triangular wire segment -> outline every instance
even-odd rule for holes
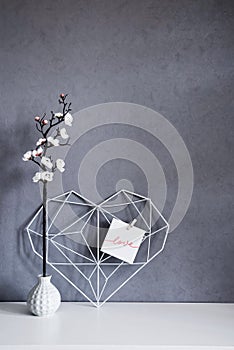
[[[120,260],[113,258],[117,261],[118,260],[118,263],[105,262],[100,264],[100,269],[103,275],[107,278],[111,277],[115,272],[115,271],[119,269],[120,266],[125,264],[125,265],[127,264]]]
[[[69,236],[58,236],[53,240],[49,240],[48,249],[48,259],[51,263],[55,263],[60,264],[64,263],[64,259],[59,259],[60,255],[59,256],[54,254],[54,247],[59,247],[63,253],[65,253],[68,258],[75,264],[93,264],[94,260],[91,254],[90,253],[88,248],[84,241],[83,240],[83,244],[81,243],[83,238],[80,235],[79,240],[80,242],[78,243],[70,239]]]
[[[61,195],[57,197],[47,200],[49,201],[53,201],[62,202],[66,201],[67,203],[77,205],[86,205],[91,207],[95,206],[94,205],[85,199],[80,195],[73,191],[71,191],[65,195]]]
[[[55,243],[53,244],[55,244],[57,249],[65,256],[68,262],[70,262],[70,265],[67,266],[73,266],[73,267],[83,278],[84,279],[87,281],[88,281],[89,284],[93,293],[94,296],[97,300],[97,296],[95,290],[93,288],[92,284],[90,282],[90,278],[79,268],[81,267],[76,265],[78,264],[74,264],[67,255],[67,254],[63,252],[59,246]]]
[[[65,200],[71,195],[72,191],[68,191],[64,193],[52,198],[53,199],[49,199],[46,201],[57,200],[63,200],[63,201]]]
[[[99,210],[107,222],[110,224],[111,222],[114,218],[117,219],[121,219],[117,216],[118,214],[118,212],[116,216],[115,214],[110,212],[104,208],[102,207],[100,207]]]
[[[105,203],[100,205],[102,212],[106,214],[109,220],[114,217],[123,221],[130,223],[133,219],[137,219],[137,227],[141,228],[144,230],[149,231],[150,227],[149,218],[145,219],[144,214],[145,209],[149,204],[149,199],[145,198],[139,198],[138,196],[134,196],[130,194],[125,193],[125,191],[121,191],[110,199],[106,200]],[[109,217],[112,215],[112,218]]]
[[[114,265],[116,266],[120,264],[123,261],[106,253],[102,253],[101,251],[100,256],[100,262],[101,264],[110,265]]]
[[[167,223],[165,223],[164,219],[159,215],[158,214],[154,209],[153,205],[152,207],[152,219],[151,228],[151,232],[154,232],[163,227],[167,225]]]
[[[129,204],[136,203],[134,204],[139,203],[143,201],[145,201],[148,199],[135,199],[127,200],[122,197],[122,199],[118,197],[120,197],[120,195],[116,197],[117,198],[111,200],[110,203],[108,200],[105,204],[101,204],[101,207],[107,209],[107,210],[112,207],[116,207],[116,208],[120,207],[120,208]],[[125,193],[121,193],[122,196]]]
[[[41,233],[42,231],[42,223],[43,211],[43,207],[41,206],[36,213],[33,218],[30,222],[27,227],[27,229],[30,229],[34,231],[35,232]]]
[[[54,239],[50,241],[53,243],[53,242],[60,246],[63,251],[66,250],[66,253],[72,261],[72,262],[77,263],[90,263],[90,262],[94,263],[95,261],[94,257],[90,251],[90,247],[89,246],[84,239],[84,238],[81,233],[77,233],[75,236],[75,234],[62,236],[58,236]]]
[[[67,200],[66,203],[71,205],[84,206],[90,206],[88,207],[93,208],[93,205],[85,203],[79,202],[75,202],[71,200]],[[50,202],[64,203],[64,201],[62,200],[50,200]]]
[[[60,249],[61,250],[57,249],[57,245],[56,242],[49,240],[48,239],[47,252],[47,260],[50,264],[51,263],[59,265],[66,265],[70,264],[66,257],[66,250],[62,247],[64,246],[58,245],[58,246]]]
[[[126,196],[126,194],[130,196],[132,196],[133,200],[142,199],[149,199],[149,198],[141,194],[138,194],[128,190],[124,189],[122,189],[121,192],[125,194]]]
[[[71,194],[72,193],[69,193],[65,195],[65,199],[62,201],[51,200],[47,200],[47,204],[46,202],[47,208],[47,222],[48,224],[47,231],[50,231],[50,229],[54,224],[56,227],[55,221],[60,219],[61,217],[61,215],[60,214]]]
[[[149,201],[145,200],[146,201],[135,202],[132,200],[132,196],[124,192],[124,196],[125,195],[127,200],[131,201],[131,204],[128,205],[128,208],[130,212],[131,217],[133,217],[138,220],[137,221],[138,226],[139,228],[139,224],[141,228],[146,230],[146,231],[150,230],[150,223],[146,219],[144,215],[144,211],[147,206]]]
[[[89,205],[78,205],[72,204],[68,202],[69,196],[66,201],[62,202],[55,201],[51,200],[47,202],[48,222],[48,235],[52,231],[57,233],[62,232],[77,222],[83,217],[94,209]]]
[[[82,195],[73,190],[69,190],[71,191],[68,191],[55,197],[48,199],[48,201],[53,200],[62,199],[62,200],[67,198],[67,196],[70,196],[71,199],[77,201],[77,202],[81,200],[82,202],[86,202],[88,204],[92,204],[90,205],[96,206],[96,204],[95,204],[88,199],[86,198]]]
[[[119,191],[113,194],[99,204],[99,206],[105,207],[104,206],[108,203],[112,203],[117,200],[115,199],[118,198],[119,194],[122,192],[120,189]]]
[[[73,190],[70,192],[76,196],[81,199],[88,204],[90,204],[94,207],[97,207],[97,205],[93,202],[84,196],[80,194]]]
[[[86,277],[84,278],[88,281],[90,281],[90,280],[92,276],[96,270],[97,269],[97,265],[96,264],[92,264],[88,265],[84,264],[85,265],[78,265],[79,270],[82,275]]]
[[[92,209],[92,210],[80,218],[79,218],[72,224],[51,239],[53,241],[60,245],[60,249],[66,249],[66,253],[72,261],[74,263],[87,263],[96,261],[95,256],[92,251],[89,244],[84,235],[84,229],[88,224],[94,214],[95,210],[96,209]]]
[[[126,197],[124,196],[129,195],[127,196],[131,197],[131,201],[137,201],[149,199],[149,198],[137,194],[123,189],[124,190],[119,190],[119,191],[110,196],[99,205],[103,207],[103,208],[106,207],[117,205],[128,204],[128,201],[126,201]]]
[[[101,278],[101,282],[99,288],[98,300],[98,304],[99,306],[101,299],[102,301],[102,296],[104,292],[107,285],[108,279],[102,270],[103,269],[99,269]]]
[[[97,302],[99,302],[100,298],[100,293],[104,288],[105,284],[106,286],[107,279],[103,273],[100,270],[100,269],[98,265],[92,274],[90,278],[90,282],[92,287],[96,294],[97,298]]]
[[[99,278],[98,283],[99,283],[98,287],[99,291],[98,292],[98,303],[100,302],[102,295],[106,287],[108,280],[108,279],[100,268],[99,266],[98,268],[99,274]]]
[[[161,222],[165,223],[164,224],[164,225],[168,225],[168,223],[164,216],[158,209],[152,201],[151,203],[152,209],[156,214],[157,212],[157,214],[160,218]],[[155,222],[152,222],[152,227],[154,223]],[[153,226],[152,229],[153,231]]]
[[[39,254],[42,255],[42,243],[43,243],[42,239],[42,235],[33,230],[29,229],[27,229],[28,234],[30,242],[31,245],[34,252]]]
[[[97,301],[97,297],[95,292],[88,278],[87,277],[90,273],[93,268],[93,266],[80,266],[76,268],[72,265],[66,265],[68,266],[61,265],[57,265],[51,264],[51,266],[65,278],[67,282],[71,285],[80,293],[77,297],[78,300],[80,300],[80,294],[87,300],[91,302],[96,306]]]
[[[149,239],[148,240],[149,233],[145,233],[145,235],[142,242],[139,250],[138,251],[134,261],[134,264],[142,264],[147,262],[148,257],[148,253]]]
[[[167,238],[168,232],[168,226],[164,226],[164,227],[159,229],[156,231],[151,233],[150,242],[147,261],[149,261],[159,252],[164,248],[164,245]]]
[[[109,227],[113,218],[113,217],[101,209],[99,209],[99,245],[100,249],[103,243],[107,233],[109,229]],[[100,254],[102,254],[101,252]]]
[[[71,196],[72,192],[70,191],[67,192],[56,197],[47,199],[47,202],[54,201],[62,202],[67,201],[70,196]]]
[[[105,300],[116,293],[116,291],[122,287],[127,279],[131,279],[132,274],[139,270],[139,265],[130,265],[122,263],[121,263],[111,272],[113,273],[109,273],[109,270],[110,266],[103,266],[101,267],[103,271],[107,276],[107,282],[100,294],[101,295],[100,300],[100,302]],[[131,296],[130,300],[135,297]]]
[[[119,191],[101,203],[99,207],[104,211],[104,210],[108,212],[113,215],[117,215],[121,220],[121,214],[123,215],[125,211],[126,206],[127,206],[129,201],[127,201],[122,191]],[[124,220],[124,217],[122,217],[122,220]]]
[[[99,248],[97,247],[98,237],[98,214],[99,216],[98,210],[94,210],[93,215],[89,217],[89,218],[86,223],[81,232],[81,234],[87,245],[90,253],[97,264],[99,257]]]
[[[58,236],[64,236],[69,235],[71,239],[73,234],[74,234],[74,239],[75,241],[75,236],[76,234],[81,232],[88,223],[90,219],[94,213],[95,209],[90,209],[90,210],[84,213],[80,216],[76,216],[75,219],[75,221],[71,222],[67,225],[55,235],[51,238],[54,239]]]

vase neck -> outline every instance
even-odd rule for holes
[[[45,284],[50,282],[51,278],[51,275],[45,276],[44,278],[41,274],[40,276],[39,274],[38,279],[41,284]]]

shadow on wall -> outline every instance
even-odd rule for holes
[[[1,283],[1,287],[4,286],[4,288],[0,288],[0,301],[4,301],[9,300],[14,301],[24,301],[26,294],[33,285],[33,281],[38,274],[38,272],[42,271],[42,263],[39,257],[33,252],[28,236],[26,228],[39,208],[39,206],[30,216],[19,228],[16,232],[15,236],[17,244],[17,257],[18,263],[17,270],[23,268],[24,272],[29,276],[32,276],[32,280],[29,279],[24,285],[19,288],[15,285],[11,283],[7,280],[2,279]],[[40,252],[42,248],[42,244],[39,248],[38,246],[36,250]],[[6,290],[10,291],[10,296],[8,292],[6,297]],[[26,285],[28,281],[28,286]],[[38,227],[39,232],[40,228]],[[25,294],[25,296],[22,295]]]
[[[15,119],[20,121],[13,124],[8,124],[6,117],[2,119],[3,123],[0,141],[0,160],[1,164],[0,181],[0,204],[1,208],[0,213],[0,222],[4,223],[6,219],[6,215],[10,215],[9,229],[2,232],[3,241],[8,245],[6,248],[11,250],[14,255],[14,245],[16,248],[16,260],[20,259],[17,264],[16,270],[19,274],[24,267],[29,273],[33,272],[32,276],[38,275],[38,266],[41,260],[32,252],[25,228],[34,214],[30,208],[30,202],[26,206],[24,202],[24,197],[25,189],[31,196],[31,192],[27,190],[29,183],[31,186],[31,180],[30,178],[32,169],[29,164],[23,164],[22,156],[28,149],[32,149],[35,142],[35,133],[33,120],[27,121],[23,121],[22,115],[27,114],[24,110],[16,114]],[[7,298],[3,289],[3,295],[0,295],[1,300]],[[14,295],[18,293],[17,289],[14,292],[11,285],[10,289]],[[5,241],[4,236],[10,235],[10,239]],[[6,285],[9,282],[6,279]],[[30,215],[26,222],[25,220]],[[37,199],[39,203],[40,198]]]
[[[25,175],[25,171],[23,167],[21,153],[25,153],[20,150],[25,149],[26,139],[27,143],[31,141],[30,134],[31,129],[28,123],[23,123],[21,122],[11,126],[7,129],[3,128],[4,131],[1,133],[0,146],[0,161],[2,166],[0,174],[0,188],[1,194],[0,201],[0,205],[2,205],[5,199],[6,194],[8,197],[15,190],[19,189],[22,184]]]
[[[42,269],[37,265],[40,264],[40,258],[33,252],[31,244],[29,239],[28,234],[26,229],[29,224],[38,210],[39,210],[40,206],[30,215],[30,216],[20,227],[17,233],[17,237],[18,241],[17,244],[18,250],[17,252],[22,262],[25,269],[33,276],[34,276],[38,275],[38,271]],[[32,241],[35,247],[36,251],[40,253],[42,256],[42,240],[40,239],[35,240],[37,241]],[[35,231],[40,233],[41,231],[42,233],[42,218],[39,218],[39,219],[36,224]]]

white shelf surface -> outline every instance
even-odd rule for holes
[[[28,314],[25,303],[10,303],[0,303],[0,350],[32,349],[54,350],[58,349],[71,350],[141,350],[183,350],[234,349],[234,304],[192,304],[148,303],[107,303],[102,307],[97,309],[88,303],[63,303],[55,315],[50,318],[41,318]]]

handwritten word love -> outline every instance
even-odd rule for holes
[[[131,248],[139,248],[139,246],[135,246],[134,247],[133,242],[126,240],[127,241],[122,241],[118,235],[115,239],[111,240],[105,239],[105,242],[110,242],[114,244],[114,245],[125,246],[129,246]]]

